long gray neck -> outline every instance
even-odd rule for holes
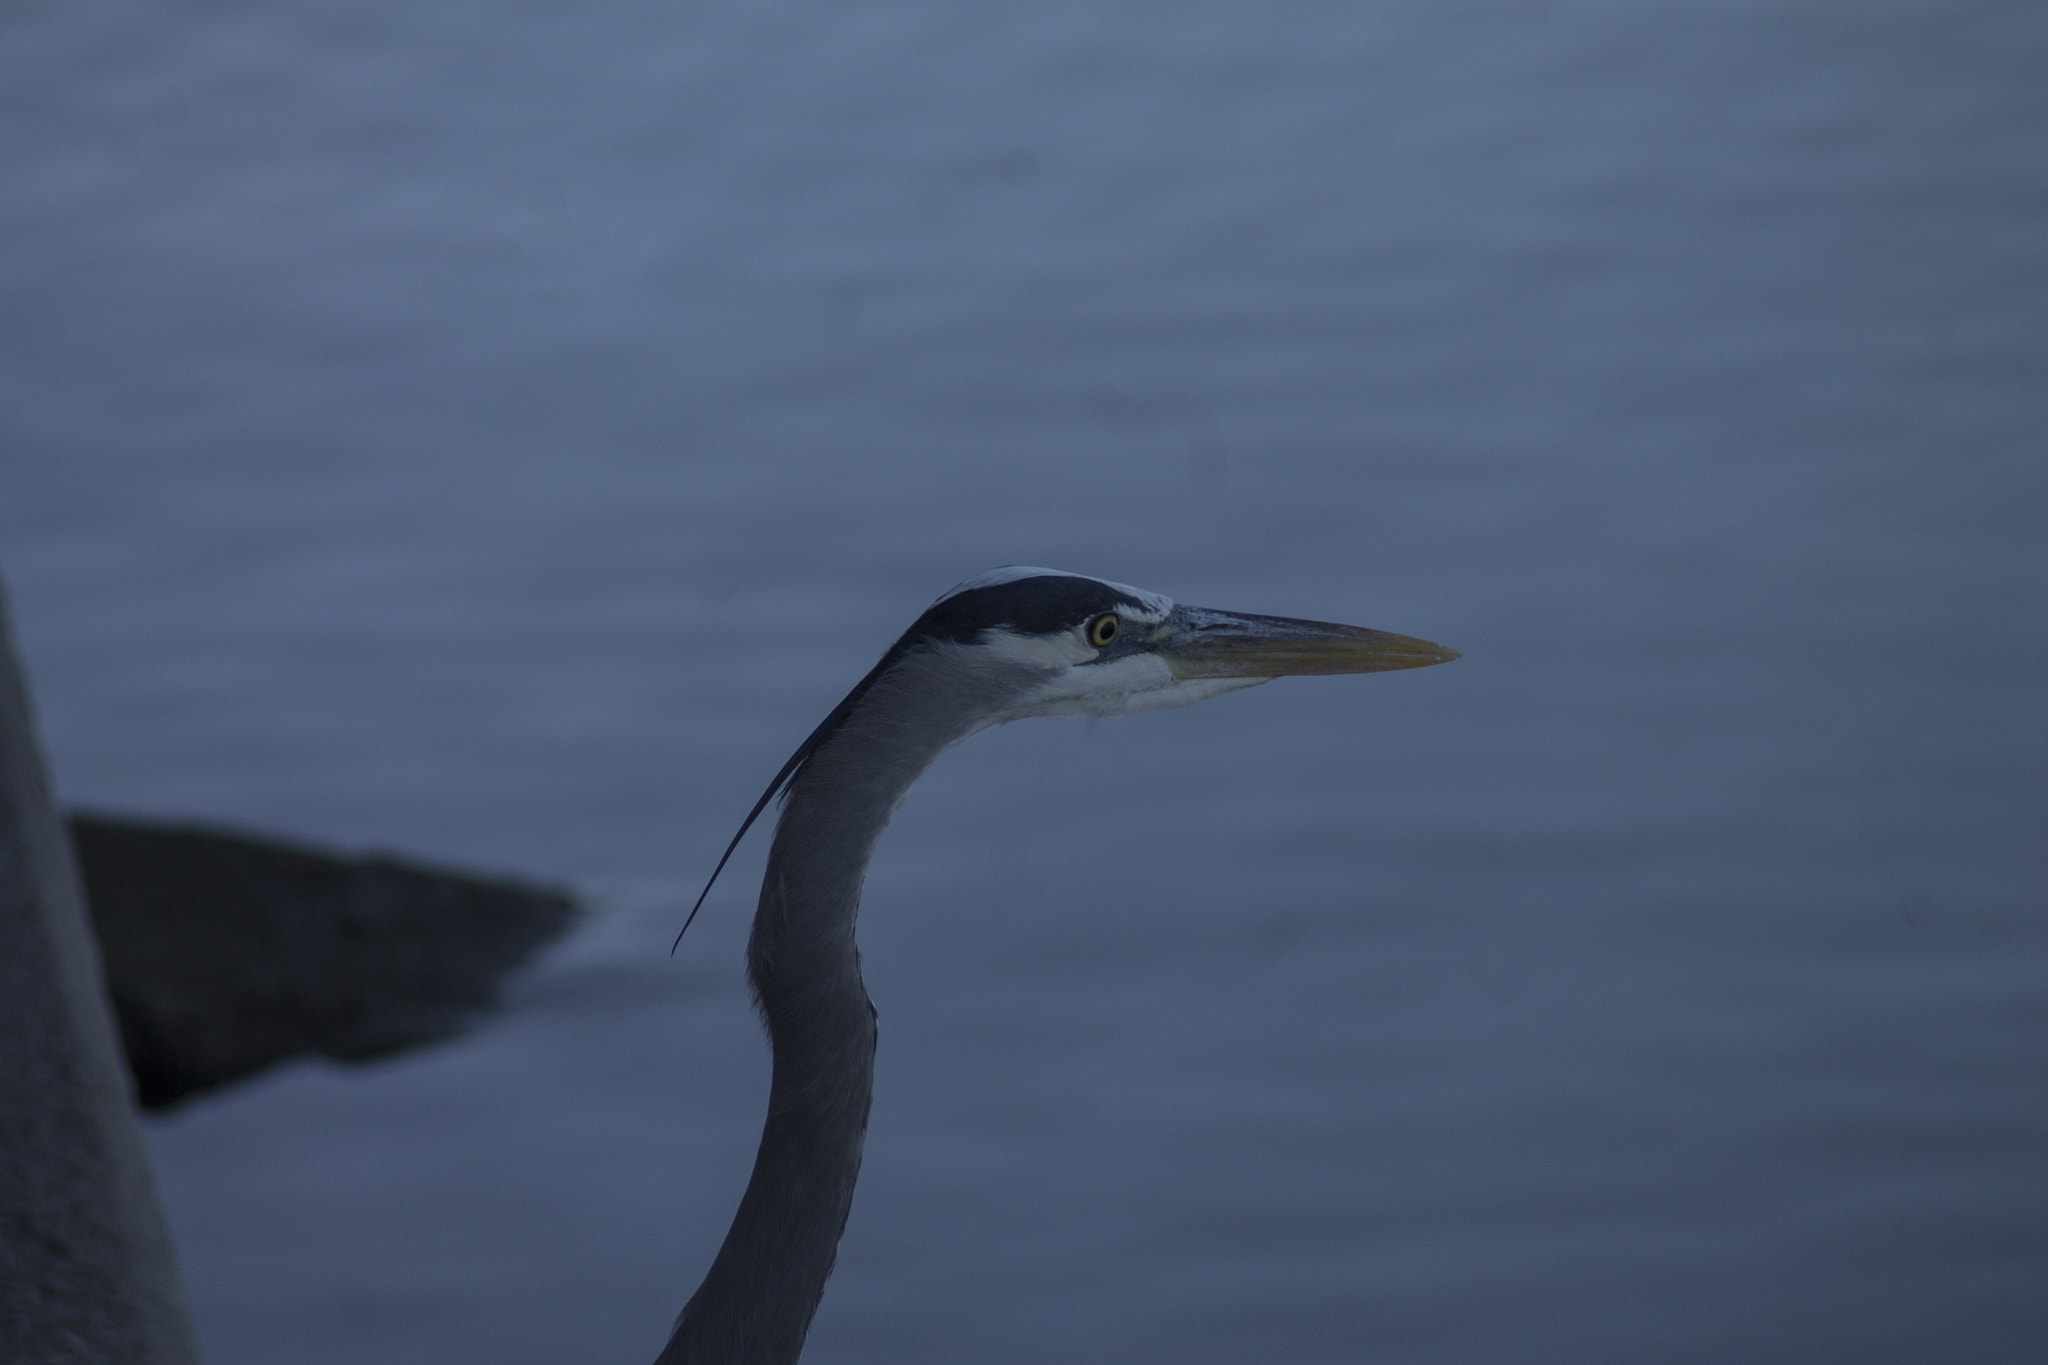
[[[855,925],[864,875],[876,841],[911,785],[943,750],[985,724],[1028,679],[1020,672],[992,673],[961,650],[943,647],[914,652],[875,681],[845,722],[808,760],[793,780],[777,826],[749,945],[749,975],[774,1051],[769,1109],[752,1176],[732,1226],[706,1278],[684,1309],[657,1365],[788,1365],[796,1361],[835,1260],[860,1164],[872,1092],[876,1020],[861,977]]]

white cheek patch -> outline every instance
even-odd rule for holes
[[[1215,678],[1188,680],[1177,678],[1163,658],[1152,654],[1139,654],[1084,668],[1066,667],[1020,698],[1005,720],[1039,716],[1080,715],[1106,717],[1190,704],[1219,694],[1270,680],[1263,678]]]
[[[1097,652],[1083,640],[1079,630],[1069,630],[1046,636],[1021,634],[997,627],[981,631],[977,645],[988,653],[1005,661],[1036,669],[1065,670],[1092,659]]]

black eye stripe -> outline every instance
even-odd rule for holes
[[[1144,604],[1097,580],[1068,577],[1035,577],[968,591],[940,600],[904,636],[905,643],[914,640],[954,640],[971,644],[983,629],[1000,628],[1027,635],[1048,635],[1073,628],[1076,623],[1091,623],[1100,615],[1124,605],[1143,614]]]

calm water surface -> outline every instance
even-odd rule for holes
[[[60,788],[72,802],[213,819],[574,882],[598,912],[472,1039],[370,1071],[298,1068],[150,1127],[210,1362],[644,1361],[723,1235],[752,1158],[767,1068],[738,969],[760,839],[673,960],[666,943],[736,820],[785,755],[932,595],[990,564],[1033,561],[1106,574],[1207,605],[1352,620],[1458,645],[1455,666],[1381,678],[1293,680],[1171,714],[994,731],[945,758],[902,810],[873,867],[861,933],[884,1034],[868,1166],[808,1359],[820,1362],[2020,1362],[2048,1339],[2048,128],[2048,14],[2020,4],[1084,4],[224,2],[159,13],[105,0],[17,0],[0,19],[0,548]]]

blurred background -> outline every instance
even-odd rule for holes
[[[992,731],[945,758],[903,807],[872,868],[861,935],[883,1040],[867,1168],[807,1361],[1997,1362],[2039,1358],[2048,1305],[2048,11],[2032,3],[1067,3],[284,0],[149,8],[103,0],[13,0],[0,23],[0,558],[61,796],[114,811],[215,821],[573,884],[598,908],[477,1035],[373,1070],[298,1066],[149,1126],[209,1362],[631,1361],[651,1358],[722,1236],[750,1167],[768,1077],[739,962],[765,839],[750,840],[674,958],[667,944],[740,817],[786,755],[931,597],[992,564],[1051,563],[1221,607],[1359,622],[1461,647],[1453,666],[1375,678],[1290,680],[1179,712]]]

